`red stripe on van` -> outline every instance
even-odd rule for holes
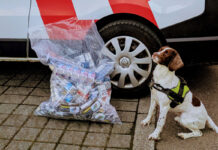
[[[44,23],[44,25],[48,25],[46,27],[47,33],[50,39],[63,40],[79,40],[83,39],[86,35],[86,33],[90,28],[92,24],[92,20],[78,20],[72,1],[73,0],[36,0],[40,13],[42,19]],[[81,31],[76,31],[75,28],[79,26],[83,30]],[[64,20],[63,22],[60,20]],[[55,23],[53,24],[50,23]],[[52,24],[50,25],[47,24]],[[66,32],[63,31],[68,31]],[[65,33],[70,33],[68,34]]]
[[[113,13],[128,13],[137,15],[142,17],[148,20],[154,24],[154,25],[158,26],[153,14],[150,7],[148,3],[149,0],[132,0],[128,1],[118,0],[109,0],[109,2],[113,11]]]
[[[56,22],[61,20],[68,19],[73,17],[77,17],[74,8],[72,1],[73,0],[36,0],[41,16],[43,21],[45,25],[47,24]]]

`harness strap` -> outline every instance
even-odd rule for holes
[[[171,101],[170,105],[173,109],[174,108],[178,105],[182,103],[184,101],[184,97],[185,97],[189,90],[189,89],[186,82],[183,78],[179,77],[179,81],[178,85],[174,88],[170,89],[162,87],[160,84],[154,83],[154,80],[152,79],[149,86],[151,89],[154,88],[159,91],[165,93]]]

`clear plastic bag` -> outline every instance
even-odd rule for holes
[[[109,74],[114,70],[114,62],[102,54],[102,48],[104,47],[104,43],[98,32],[94,21],[79,21],[73,18],[70,19],[47,25],[44,27],[36,27],[29,30],[31,45],[41,62],[46,65],[49,65],[53,70],[50,81],[51,95],[49,100],[44,102],[36,109],[35,114],[38,115],[64,119],[70,119],[87,120],[111,123],[121,123],[120,119],[114,107],[110,104],[111,92],[111,86]],[[45,37],[44,31],[46,28],[47,34]]]

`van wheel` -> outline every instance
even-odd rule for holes
[[[106,25],[99,30],[99,31],[106,44],[103,53],[112,59],[115,63],[115,69],[111,75],[111,82],[116,93],[117,92],[139,92],[143,90],[147,85],[151,77],[152,72],[154,65],[152,62],[151,56],[153,52],[158,50],[162,46],[161,41],[155,33],[155,32],[151,30],[148,26],[139,22],[132,20],[117,20]]]

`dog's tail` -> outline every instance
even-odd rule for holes
[[[218,128],[209,115],[208,115],[207,119],[207,123],[209,127],[215,131],[217,134],[218,132]]]

